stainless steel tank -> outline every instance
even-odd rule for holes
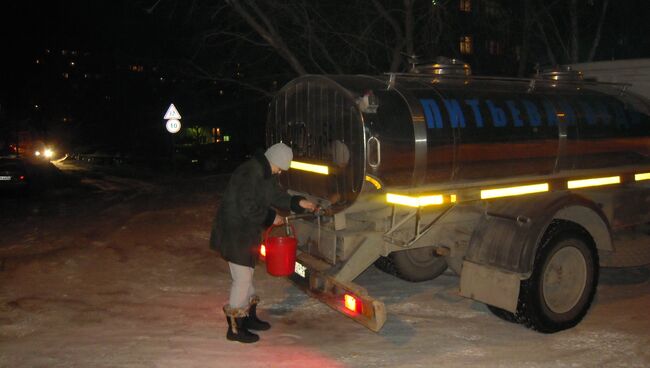
[[[435,68],[424,68],[432,73],[409,73],[378,76],[310,75],[297,78],[281,89],[271,102],[266,129],[268,144],[284,141],[294,149],[294,160],[329,167],[329,175],[293,170],[283,173],[282,180],[284,187],[330,200],[336,212],[351,206],[361,192],[367,176],[377,179],[385,188],[404,188],[435,184],[454,186],[467,184],[473,181],[556,174],[570,170],[600,169],[650,163],[650,102],[640,97],[626,92],[624,86],[589,82],[555,73],[546,78],[520,79],[473,77],[466,72],[446,74]]]

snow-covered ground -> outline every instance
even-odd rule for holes
[[[82,180],[81,187],[63,189],[54,197],[1,200],[0,215],[0,367],[462,367],[650,367],[650,267],[630,269],[603,269],[595,303],[583,322],[574,329],[551,335],[540,334],[494,317],[483,304],[457,296],[458,278],[448,273],[433,281],[414,284],[402,281],[371,267],[356,281],[387,305],[388,320],[380,333],[374,333],[302,293],[286,279],[269,276],[261,265],[256,269],[256,286],[262,298],[261,315],[274,324],[272,330],[261,333],[261,342],[249,346],[225,340],[226,322],[220,309],[226,302],[230,283],[227,264],[207,248],[210,224],[226,178],[216,177],[141,181],[110,176]]]

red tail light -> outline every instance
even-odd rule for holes
[[[266,255],[266,248],[264,244],[261,244],[260,249],[260,255],[263,257],[267,256]]]
[[[25,179],[25,176],[24,175],[20,175],[19,177],[19,181],[20,179],[21,181]]]
[[[345,308],[352,312],[360,312],[361,310],[361,305],[358,301],[353,295],[349,294],[345,294],[344,297],[344,304]]]

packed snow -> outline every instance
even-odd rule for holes
[[[627,269],[602,269],[597,296],[589,313],[578,327],[552,335],[541,334],[494,317],[483,304],[458,296],[458,278],[449,272],[430,282],[408,283],[371,267],[355,281],[387,305],[388,321],[377,334],[304,294],[286,279],[268,276],[262,263],[256,268],[255,283],[262,300],[259,313],[273,324],[272,330],[261,332],[261,342],[249,345],[226,341],[226,321],[220,308],[227,302],[230,281],[227,264],[208,248],[209,228],[228,176],[181,176],[126,178],[113,173],[89,176],[88,170],[68,162],[59,164],[63,174],[77,178],[46,193],[23,198],[3,197],[0,204],[0,367],[436,367],[596,367],[650,367],[650,318],[650,267]]]

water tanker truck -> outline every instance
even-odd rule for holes
[[[295,157],[290,169],[279,180],[292,193],[308,197],[327,209],[325,215],[292,220],[299,243],[295,273],[289,278],[314,297],[374,331],[380,330],[386,319],[385,305],[353,281],[372,264],[401,278],[415,282],[434,279],[447,270],[459,275],[459,294],[486,304],[496,316],[548,334],[575,326],[586,315],[596,291],[600,267],[636,266],[650,262],[650,101],[628,91],[626,85],[585,81],[573,70],[557,70],[526,79],[473,76],[467,63],[442,58],[438,63],[417,65],[409,72],[377,76],[355,75],[304,75],[290,82],[275,95],[270,105],[266,130],[267,144],[283,142],[291,146]]]

